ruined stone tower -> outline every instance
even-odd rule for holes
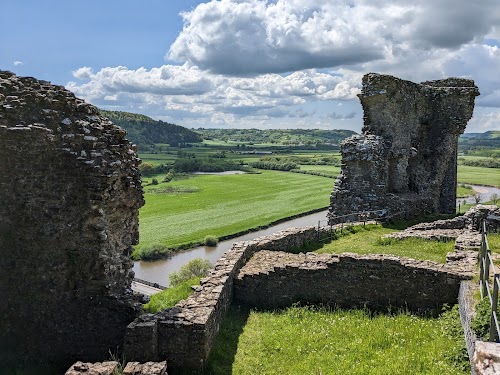
[[[401,214],[406,217],[432,213],[455,213],[458,136],[464,132],[467,123],[472,116],[475,97],[480,93],[472,80],[455,78],[425,82],[417,84],[390,76],[370,73],[363,77],[362,91],[359,96],[364,112],[364,126],[361,134],[346,139],[342,145],[342,169],[332,193],[329,215],[331,224],[336,221],[335,216],[370,210],[382,210],[390,214]]]
[[[131,245],[138,242],[138,208],[144,204],[136,151],[125,137],[126,132],[98,114],[98,110],[62,87],[32,78],[21,78],[9,72],[0,71],[0,357],[0,365],[21,359],[28,362],[55,363],[66,366],[76,359],[93,360],[107,358],[109,349],[115,351],[122,342],[126,326],[135,317],[138,305],[132,297],[130,285],[133,276],[130,259]]]

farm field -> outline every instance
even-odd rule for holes
[[[140,209],[140,243],[136,248],[158,244],[174,247],[201,242],[206,235],[225,236],[257,227],[267,225],[274,221],[316,209],[328,206],[330,193],[333,187],[333,182],[330,178],[275,171],[262,171],[262,174],[218,175],[198,175],[185,179],[145,187],[145,206]]]
[[[139,153],[144,162],[152,165],[171,164],[181,155],[194,155],[200,159],[219,154],[224,155],[222,160],[229,160],[245,164],[261,160],[293,160],[294,157],[306,164],[300,164],[299,173],[272,171],[265,170],[258,174],[234,175],[213,175],[195,176],[185,179],[162,183],[164,175],[150,176],[142,178],[145,185],[151,184],[153,178],[161,182],[157,185],[145,186],[146,204],[140,211],[140,243],[135,250],[156,245],[162,245],[170,248],[189,247],[201,243],[206,235],[213,235],[219,237],[226,236],[267,225],[272,222],[320,208],[328,206],[330,194],[333,188],[333,180],[340,172],[340,167],[333,165],[315,165],[324,161],[337,164],[340,156],[336,150],[308,150],[296,149],[280,155],[279,148],[274,148],[272,154],[265,155],[255,154],[242,154],[231,145],[215,140],[189,147],[170,147],[165,144],[157,144],[150,148],[155,152]],[[493,168],[476,167],[458,165],[458,181],[462,183],[500,186],[500,170]],[[459,188],[459,196],[467,195],[467,190]],[[309,172],[320,176],[303,174]]]
[[[477,184],[481,185],[500,186],[500,169],[494,168],[475,167],[459,165],[458,168],[458,176],[457,178],[459,183]]]

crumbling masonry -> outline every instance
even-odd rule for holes
[[[106,358],[122,343],[126,325],[133,320],[140,306],[133,298],[130,288],[132,277],[131,246],[138,241],[138,208],[144,204],[136,151],[125,138],[125,131],[99,115],[99,111],[62,87],[32,78],[21,78],[9,72],[0,71],[0,357],[0,365],[19,360],[30,362],[57,363],[66,368],[76,359],[95,360]]]
[[[363,133],[349,138],[342,143],[342,169],[332,194],[329,216],[331,224],[336,222],[335,216],[364,211],[379,210],[408,217],[432,213],[455,213],[457,170],[457,148],[459,135],[463,133],[467,123],[472,116],[475,97],[480,93],[472,80],[455,78],[424,82],[417,84],[390,76],[370,73],[363,77],[362,91],[359,96],[364,112]]]

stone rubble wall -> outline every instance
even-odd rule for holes
[[[407,308],[411,311],[419,312],[428,311],[439,311],[444,304],[456,304],[461,281],[471,279],[476,265],[462,260],[445,264],[384,255],[375,255],[361,256],[354,254],[319,254],[311,253],[293,254],[281,252],[272,252],[263,250],[255,254],[240,271],[235,280],[235,299],[247,305],[269,309],[284,308],[295,303],[316,304],[351,308],[356,307],[360,308],[367,307],[374,310],[386,311],[389,306],[397,308]]]
[[[133,277],[130,254],[138,239],[138,208],[144,204],[136,151],[126,138],[126,132],[101,116],[96,108],[77,98],[63,87],[26,77],[19,77],[10,72],[0,71],[0,298],[0,363],[38,361],[59,364],[65,368],[77,358],[92,361],[107,357],[109,348],[115,351],[122,342],[126,327],[135,317],[140,308],[129,288]]]
[[[168,309],[156,314],[145,314],[128,326],[125,341],[125,354],[127,359],[140,361],[169,359],[169,370],[173,373],[187,369],[200,372],[205,366],[221,324],[225,317],[233,298],[233,281],[238,272],[254,253],[264,249],[278,250],[284,250],[296,247],[301,247],[318,240],[318,227],[305,227],[303,228],[292,228],[250,241],[238,242],[218,260],[208,277],[203,279],[200,286],[195,287],[195,292],[187,299],[178,303],[175,307]],[[329,228],[319,230],[329,233]]]
[[[437,213],[455,213],[458,136],[462,134],[473,113],[475,96],[480,93],[472,80],[452,78],[418,84],[386,75],[370,73],[363,77],[362,91],[359,96],[364,112],[364,125],[362,134],[347,138],[342,145],[342,168],[332,193],[329,217],[333,223],[334,217],[360,211],[386,210],[391,214],[401,213],[406,217],[413,217],[424,214]]]
[[[420,223],[410,227],[402,231],[388,234],[383,236],[385,238],[393,238],[400,239],[414,237],[430,240],[445,241],[455,239],[455,247],[456,251],[476,250],[480,248],[481,241],[480,226],[481,221],[485,219],[487,231],[498,231],[500,228],[500,208],[494,205],[478,205],[471,208],[461,216],[446,220],[439,220],[428,223]]]
[[[288,297],[296,292],[317,296],[327,296],[332,303],[349,306],[366,304],[384,309],[389,303],[415,307],[434,308],[445,303],[456,303],[460,282],[470,278],[476,267],[475,252],[465,252],[450,258],[446,265],[429,262],[378,255],[363,257],[351,254],[337,255],[320,255],[311,253],[294,255],[283,251],[308,245],[330,234],[330,228],[305,227],[301,228],[292,228],[250,241],[235,243],[232,248],[219,259],[208,277],[202,280],[201,285],[194,287],[195,291],[188,299],[180,302],[174,307],[155,314],[145,314],[128,326],[125,341],[125,354],[127,359],[137,361],[157,361],[167,359],[169,363],[169,371],[173,374],[188,370],[200,373],[205,366],[219,329],[235,296],[240,300],[258,305],[257,299],[266,296],[267,301],[283,301],[279,305],[288,305],[295,299]],[[245,276],[245,269],[258,267],[259,261],[249,261],[253,256],[257,258],[268,256],[273,259],[265,262],[267,268],[256,275]],[[375,301],[371,295],[375,285],[380,288],[380,294],[388,293],[389,299],[381,297]],[[327,289],[322,287],[328,278],[336,279]],[[263,284],[247,288],[244,283],[258,281]],[[338,230],[346,224],[338,224],[331,229]],[[395,283],[407,286],[394,288]],[[306,298],[310,302],[319,302],[315,299]],[[246,301],[247,295],[254,300]],[[289,295],[283,297],[282,292]]]

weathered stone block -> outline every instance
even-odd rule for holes
[[[86,363],[79,361],[74,364],[66,371],[65,375],[114,375],[118,369],[118,362],[114,361],[101,362],[91,363]]]
[[[489,375],[500,374],[500,344],[496,343],[488,342],[476,341],[475,346],[475,350],[473,358],[473,362],[476,375]]]
[[[148,362],[144,363],[136,362],[129,362],[123,371],[123,375],[167,375],[167,361],[161,362]]]

